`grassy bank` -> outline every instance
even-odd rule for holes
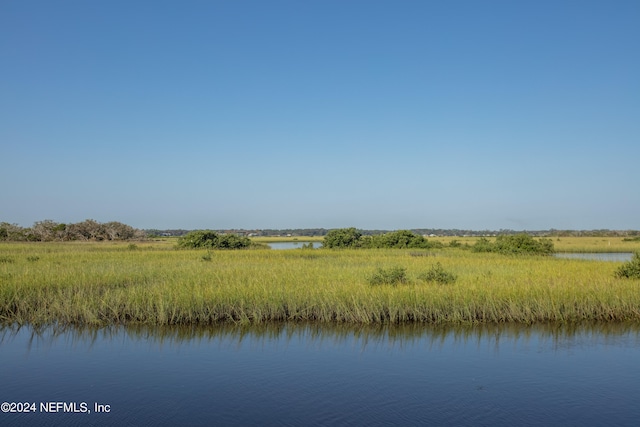
[[[559,252],[596,253],[611,253],[632,252],[640,250],[640,241],[618,237],[562,237],[552,236],[547,238],[553,242],[555,250]],[[436,241],[448,246],[454,241],[462,245],[474,245],[479,238],[475,237],[437,237],[428,239]],[[494,241],[494,238],[489,237],[489,240]]]
[[[614,274],[620,263],[560,259],[549,257],[508,257],[449,248],[430,252],[406,250],[293,250],[289,251],[257,250],[233,251],[174,250],[170,242],[157,241],[144,243],[0,243],[0,322],[46,324],[54,323],[103,324],[134,322],[148,324],[204,324],[225,321],[239,322],[298,321],[376,323],[425,322],[440,324],[448,323],[582,321],[640,321],[640,280],[617,279]],[[370,285],[370,278],[380,268],[403,268],[407,279],[399,285]],[[443,284],[421,279],[437,263],[457,278],[454,283]]]

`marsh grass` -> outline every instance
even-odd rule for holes
[[[495,254],[481,254],[454,248],[440,249],[433,254],[443,270],[456,276],[456,282],[443,286],[437,282],[414,280],[433,267],[434,257],[413,257],[409,250],[293,250],[211,251],[213,262],[203,262],[201,250],[174,250],[172,243],[156,242],[138,243],[137,250],[129,250],[126,244],[98,243],[75,243],[0,244],[0,257],[14,262],[0,262],[0,322],[23,324],[89,324],[98,325],[128,323],[163,325],[229,322],[241,324],[281,321],[302,321],[370,324],[381,323],[425,322],[438,324],[495,322],[602,321],[640,321],[640,280],[616,278],[615,272],[621,263],[535,257],[507,257]],[[371,286],[369,279],[377,269],[387,270],[403,268],[407,279],[401,286]],[[27,257],[39,257],[37,262],[29,261]]]
[[[396,267],[386,268],[378,268],[375,273],[369,276],[368,280],[369,284],[374,285],[381,285],[386,284],[395,285],[407,282],[406,269],[402,267]]]
[[[441,284],[449,284],[455,282],[457,278],[455,274],[445,270],[442,266],[438,261],[436,264],[432,266],[429,270],[419,275],[418,278],[425,281],[434,282]]]

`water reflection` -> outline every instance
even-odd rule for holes
[[[305,248],[308,249],[317,249],[322,247],[322,242],[316,241],[312,242],[308,241],[289,241],[287,242],[276,242],[268,243],[268,246],[272,249],[278,250],[301,249]]]
[[[547,348],[556,350],[573,346],[597,343],[617,342],[619,336],[634,337],[633,345],[640,344],[640,323],[594,323],[558,324],[553,323],[532,325],[508,324],[497,324],[438,326],[410,323],[402,325],[366,325],[299,323],[270,323],[250,325],[223,324],[212,326],[154,326],[136,325],[95,328],[70,326],[50,326],[39,328],[15,325],[0,325],[0,347],[9,344],[18,336],[28,336],[25,350],[29,351],[34,346],[49,346],[60,340],[67,346],[90,349],[96,342],[114,340],[139,341],[174,347],[183,345],[187,346],[200,342],[221,341],[234,344],[239,347],[243,345],[258,346],[277,342],[285,346],[293,340],[303,340],[310,345],[319,347],[349,344],[356,346],[362,351],[370,351],[381,348],[400,351],[417,345],[435,348],[457,343],[465,345],[475,344],[498,349],[503,341],[512,345],[516,342],[526,343],[534,339],[537,344],[543,343]]]
[[[585,260],[610,261],[615,262],[626,262],[631,260],[633,256],[633,253],[623,253],[557,253],[554,255],[558,258],[576,259]]]

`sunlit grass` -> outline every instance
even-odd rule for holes
[[[511,257],[447,248],[417,256],[410,250],[253,250],[231,251],[175,250],[170,242],[155,241],[130,247],[128,243],[0,243],[0,259],[12,260],[0,263],[0,321],[11,323],[49,324],[54,323],[93,324],[134,323],[155,324],[204,324],[220,322],[255,323],[274,321],[305,321],[361,323],[392,323],[413,322],[444,323],[517,322],[528,323],[555,321],[570,322],[588,320],[640,321],[640,281],[616,278],[615,272],[621,263],[537,257]],[[406,279],[403,283],[371,285],[369,279],[380,269],[404,268]],[[441,283],[419,279],[437,264],[444,271],[455,275],[455,283]],[[210,260],[203,260],[204,254],[210,254]]]

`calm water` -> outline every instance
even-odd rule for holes
[[[579,259],[590,260],[607,261],[622,262],[626,262],[631,260],[633,255],[632,253],[556,253],[555,256],[561,258]]]
[[[314,248],[318,248],[322,247],[322,242],[295,241],[291,241],[287,242],[278,242],[268,243],[268,245],[271,249],[282,250],[294,249],[298,249],[302,248],[302,245],[312,243]]]
[[[532,327],[512,326],[446,329],[412,326],[389,328],[319,327],[306,325],[274,325],[249,328],[234,327],[195,329],[116,328],[97,330],[5,328],[0,332],[0,402],[35,402],[36,413],[0,413],[0,425],[294,425],[535,425],[582,426],[637,425],[640,418],[640,329],[630,325],[597,325],[574,327],[552,325]],[[71,409],[74,403],[77,413],[42,413],[41,403]],[[95,403],[109,409],[109,413],[94,413]]]

